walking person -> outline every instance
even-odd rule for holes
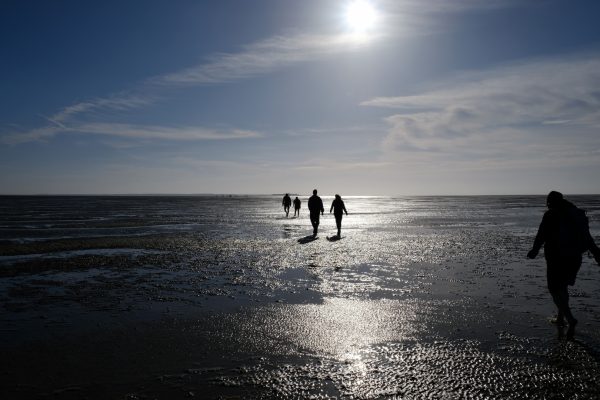
[[[308,202],[308,206],[310,214],[310,218],[313,229],[313,237],[317,237],[318,228],[320,221],[320,215],[323,215],[324,211],[323,203],[321,198],[317,195],[317,191],[315,188],[313,191],[313,195],[309,198]]]
[[[294,217],[298,216],[299,218],[299,214],[301,206],[301,200],[297,197],[296,197],[293,202],[294,208]]]
[[[288,217],[291,204],[291,199],[288,193],[286,193],[282,200],[282,204],[284,208],[285,214],[286,212],[286,217]]]
[[[589,232],[588,221],[584,211],[578,208],[572,203],[564,199],[561,193],[552,190],[547,197],[547,210],[543,217],[532,248],[526,256],[531,259],[535,258],[543,244],[547,268],[547,283],[548,289],[558,310],[556,321],[557,325],[564,326],[566,320],[568,324],[567,339],[572,339],[578,321],[573,315],[569,306],[569,299],[568,286],[573,286],[582,262],[582,253],[588,250],[592,252],[596,260],[600,265],[600,250],[595,243]]]
[[[336,194],[330,208],[330,214],[333,210],[336,222],[337,230],[337,237],[341,239],[341,226],[343,214],[344,213],[348,215],[345,205],[340,195]]]

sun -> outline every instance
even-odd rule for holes
[[[365,33],[375,25],[377,18],[377,13],[372,4],[365,0],[355,0],[347,6],[345,17],[347,26],[353,33]]]

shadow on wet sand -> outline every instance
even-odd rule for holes
[[[309,235],[302,238],[298,239],[298,243],[302,244],[306,244],[314,241],[318,239],[318,237],[311,235]]]

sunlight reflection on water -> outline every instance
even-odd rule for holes
[[[234,353],[245,353],[248,366],[221,374],[219,382],[238,387],[265,389],[265,398],[324,393],[331,397],[366,398],[401,396],[408,398],[483,398],[511,393],[532,382],[540,399],[558,375],[574,394],[581,387],[593,394],[599,363],[587,348],[559,348],[559,352],[587,357],[583,374],[548,363],[555,345],[544,319],[552,308],[545,286],[543,259],[524,259],[544,210],[541,196],[424,197],[418,198],[344,197],[350,215],[344,216],[341,240],[326,240],[336,232],[332,214],[322,216],[318,240],[298,242],[311,232],[305,196],[300,218],[285,218],[279,196],[229,197],[187,197],[145,198],[18,198],[21,214],[4,211],[0,216],[2,283],[0,294],[10,329],[26,320],[45,334],[46,321],[74,320],[75,313],[92,324],[108,319],[110,328],[142,316],[167,321],[193,321],[175,333],[186,339],[190,331],[208,343],[206,352],[188,362],[218,362]],[[598,342],[600,279],[590,260],[585,258],[571,302],[582,315],[578,335],[593,346]],[[592,233],[597,232],[600,204],[590,196],[574,201],[591,212]],[[227,350],[219,354],[211,345],[220,345]],[[333,198],[324,196],[326,212]]]
[[[415,329],[411,321],[415,320],[414,305],[407,305],[401,309],[397,308],[397,303],[389,300],[368,301],[336,298],[325,298],[322,304],[286,305],[261,309],[248,323],[248,327],[265,327],[256,333],[258,342],[265,335],[276,334],[278,339],[294,348],[299,348],[314,354],[326,353],[341,358],[355,348],[384,341],[405,339],[415,334]]]

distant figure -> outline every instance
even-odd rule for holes
[[[348,215],[345,205],[339,194],[336,194],[334,199],[331,205],[330,212],[333,210],[336,222],[337,230],[337,237],[341,239],[341,226],[343,214],[344,213]]]
[[[548,289],[558,310],[556,321],[557,325],[564,326],[566,320],[568,324],[567,339],[572,339],[577,321],[572,314],[569,305],[568,285],[574,285],[576,277],[582,262],[582,253],[590,249],[596,260],[600,265],[600,250],[595,243],[589,232],[588,221],[584,211],[578,208],[570,202],[564,199],[561,193],[552,190],[547,197],[547,205],[548,209],[545,213],[542,220],[532,248],[526,256],[531,259],[536,257],[542,245],[544,245],[544,254],[547,266],[547,281]]]
[[[297,216],[299,217],[299,214],[301,206],[301,202],[299,198],[297,197],[296,197],[293,202],[294,206],[294,212],[295,210],[294,217]]]
[[[289,214],[289,212],[291,204],[291,199],[288,193],[287,192],[283,198],[282,203],[285,212],[286,214],[286,218]]]
[[[313,227],[313,237],[316,237],[320,220],[320,215],[323,215],[324,211],[323,203],[321,199],[317,194],[317,190],[315,188],[313,191],[313,195],[309,198],[308,202],[308,206],[310,213],[310,217],[311,223]]]

